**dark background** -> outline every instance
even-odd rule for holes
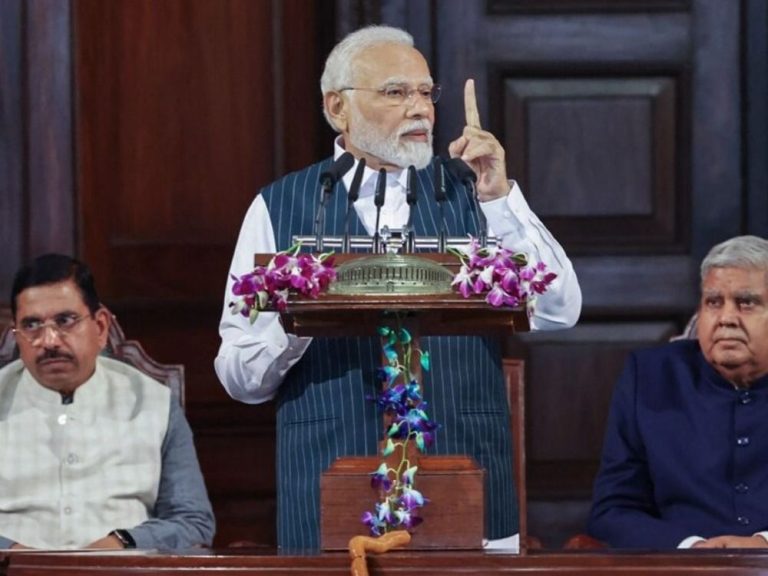
[[[437,152],[444,153],[463,125],[463,80],[475,77],[482,120],[505,144],[510,174],[519,180],[531,205],[564,245],[575,264],[584,295],[582,319],[574,330],[511,338],[508,353],[526,359],[530,532],[557,547],[565,535],[583,528],[613,383],[628,350],[661,341],[678,332],[697,304],[698,262],[714,243],[742,232],[768,236],[768,116],[768,6],[761,0],[1,0],[0,21],[0,294],[8,294],[13,273],[24,260],[47,251],[73,252],[92,264],[104,300],[116,313],[125,330],[161,362],[186,364],[188,413],[219,524],[217,544],[243,539],[274,545],[274,406],[249,406],[231,401],[216,380],[212,364],[218,345],[217,324],[228,265],[242,218],[259,186],[331,153],[331,132],[322,119],[319,80],[323,60],[337,39],[364,23],[391,23],[412,31],[444,90],[438,107]],[[9,317],[2,298],[0,321]]]

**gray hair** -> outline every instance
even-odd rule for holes
[[[324,69],[320,82],[321,92],[323,96],[329,92],[337,91],[343,88],[352,86],[354,82],[354,76],[353,65],[354,61],[361,52],[370,47],[388,43],[401,44],[412,47],[414,43],[413,37],[407,32],[401,29],[387,26],[374,25],[362,28],[348,35],[334,47],[326,60]],[[324,106],[323,109],[325,118],[334,130],[338,131]]]
[[[728,267],[744,269],[748,268],[757,269],[762,269],[768,272],[768,240],[756,236],[746,235],[731,238],[713,247],[702,262],[700,270],[702,282],[711,269]]]

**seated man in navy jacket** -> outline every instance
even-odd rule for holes
[[[701,299],[698,314],[698,339],[676,341],[660,347],[631,354],[616,387],[609,416],[601,467],[595,483],[589,530],[590,534],[614,547],[657,548],[768,548],[768,335],[768,240],[752,236],[735,237],[714,247],[701,264]]]

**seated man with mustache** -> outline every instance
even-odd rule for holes
[[[172,397],[170,389],[124,363],[99,355],[106,344],[111,317],[99,302],[91,272],[85,264],[65,255],[49,254],[37,258],[17,272],[13,283],[10,303],[19,358],[0,369],[0,549],[144,548],[179,549],[211,544],[214,532],[214,519],[193,444],[192,433],[177,399]]]
[[[698,339],[679,340],[657,348],[631,354],[615,390],[607,426],[601,468],[595,482],[589,534],[617,548],[768,548],[768,342],[768,241],[753,235],[732,238],[714,247],[701,263],[701,295],[697,326]]]
[[[383,426],[370,397],[380,388],[374,369],[380,365],[381,352],[379,338],[300,338],[285,333],[276,313],[260,313],[254,324],[230,311],[232,278],[253,270],[253,253],[269,253],[290,248],[294,236],[312,235],[320,191],[319,176],[346,151],[355,157],[354,164],[327,201],[324,234],[343,236],[350,184],[361,160],[366,161],[358,199],[354,202],[349,232],[354,236],[374,236],[378,219],[375,201],[379,170],[386,171],[386,190],[378,228],[400,229],[411,221],[417,237],[437,236],[444,219],[448,237],[480,236],[482,211],[492,232],[507,249],[527,253],[532,260],[543,263],[558,276],[547,292],[538,298],[530,322],[532,330],[562,329],[574,325],[581,311],[581,292],[572,264],[559,244],[531,210],[516,183],[507,179],[505,151],[497,139],[481,127],[472,80],[464,87],[466,127],[449,146],[449,154],[466,162],[476,174],[480,210],[458,180],[446,174],[444,212],[440,211],[434,197],[432,133],[441,86],[434,82],[426,61],[406,31],[384,26],[371,26],[349,34],[329,54],[320,83],[325,117],[339,135],[333,145],[333,157],[286,176],[264,188],[252,203],[243,222],[230,269],[219,330],[222,341],[214,368],[231,397],[251,404],[277,399],[278,546],[284,550],[311,550],[320,548],[320,476],[338,456],[376,454]],[[502,539],[516,534],[518,523],[512,466],[509,420],[499,340],[489,337],[431,337],[421,339],[421,348],[429,352],[432,366],[423,385],[430,416],[441,425],[429,454],[470,454],[487,471],[486,532],[489,539]],[[414,166],[421,196],[413,207],[406,201],[408,167]]]

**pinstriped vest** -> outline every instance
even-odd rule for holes
[[[348,455],[375,455],[384,426],[371,398],[380,387],[374,371],[381,363],[381,346],[378,338],[315,338],[300,362],[290,370],[277,395],[278,543],[282,550],[315,550],[319,548],[319,475],[338,457]],[[424,394],[430,416],[441,425],[429,454],[470,454],[486,469],[486,536],[497,539],[518,532],[517,504],[512,475],[511,443],[507,403],[501,368],[499,342],[481,337],[423,337],[420,346],[431,355],[431,370],[424,374]],[[331,158],[300,171],[288,175],[261,191],[274,227],[278,249],[290,247],[293,235],[311,235],[319,192],[318,175],[330,165]],[[463,188],[446,175],[447,200],[444,212],[449,236],[477,234],[477,219],[473,203]],[[430,169],[417,171],[421,192],[412,220],[417,236],[436,236],[440,222],[439,210],[432,197],[433,183]],[[346,190],[339,182],[327,203],[325,234],[342,236],[347,202]],[[355,216],[350,225],[351,235],[367,235],[361,221]]]

